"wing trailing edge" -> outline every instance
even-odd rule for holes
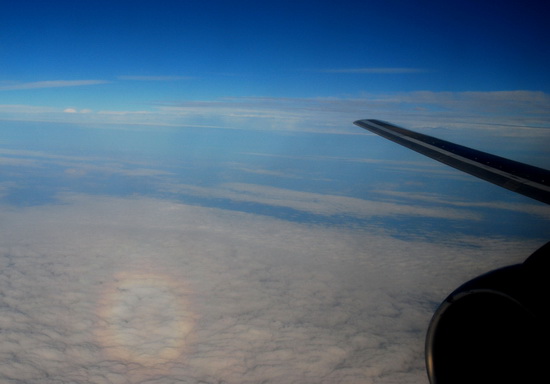
[[[380,120],[368,119],[355,121],[354,124],[447,165],[512,191],[550,205],[550,171],[540,168],[487,153],[403,128],[394,125]]]

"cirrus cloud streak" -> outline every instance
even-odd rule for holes
[[[420,68],[400,67],[365,67],[363,68],[351,68],[329,69],[325,69],[319,70],[319,72],[328,73],[338,73],[361,74],[403,74],[424,73],[429,71]]]
[[[24,90],[46,88],[71,87],[92,85],[105,84],[109,82],[105,80],[52,80],[50,81],[39,81],[35,82],[19,83],[4,85],[0,85],[0,90]]]

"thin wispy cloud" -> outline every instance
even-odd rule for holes
[[[70,87],[91,85],[95,85],[109,83],[105,80],[51,80],[49,81],[28,82],[24,83],[14,83],[6,85],[0,85],[0,90],[23,90],[32,89],[49,88]]]
[[[120,80],[146,81],[168,81],[189,80],[194,78],[190,76],[189,76],[118,76],[117,78]]]
[[[40,106],[27,105],[15,104],[0,104],[0,114],[11,114],[16,115],[21,117],[26,116],[30,114],[54,114],[60,110],[54,107]]]
[[[341,134],[365,134],[351,124],[354,120],[371,117],[386,120],[414,129],[431,129],[441,128],[474,130],[492,135],[519,137],[547,137],[549,125],[550,95],[544,92],[526,91],[486,92],[449,92],[415,91],[416,92],[366,93],[351,97],[312,97],[308,98],[272,97],[229,97],[210,100],[190,100],[166,102],[151,101],[148,107],[140,106],[141,110],[93,109],[84,105],[79,108],[69,105],[62,109],[20,105],[0,105],[0,118],[7,120],[60,121],[84,122],[98,124],[118,124],[168,126],[202,126],[234,129],[284,131],[300,131]],[[75,113],[95,111],[91,113]]]
[[[319,72],[328,73],[338,73],[361,74],[403,74],[418,73],[422,73],[429,72],[425,69],[420,68],[400,67],[364,67],[362,68],[347,68],[325,69],[319,70]]]

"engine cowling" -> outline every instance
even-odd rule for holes
[[[550,342],[550,318],[548,314],[550,306],[550,241],[529,257],[524,263],[502,268],[480,276],[464,284],[451,293],[438,308],[431,321],[426,338],[426,364],[431,384],[468,383],[514,383],[549,382]]]

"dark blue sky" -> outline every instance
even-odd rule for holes
[[[0,17],[1,54],[0,83],[0,103],[89,108],[138,109],[148,102],[173,100],[203,100],[232,96],[325,97],[357,95],[365,92],[434,91],[473,91],[548,90],[550,54],[546,48],[548,5],[544,2],[491,1],[478,2],[398,1],[280,1],[274,2],[234,1],[57,1],[53,2],[6,2]],[[76,87],[61,94],[55,88]]]

